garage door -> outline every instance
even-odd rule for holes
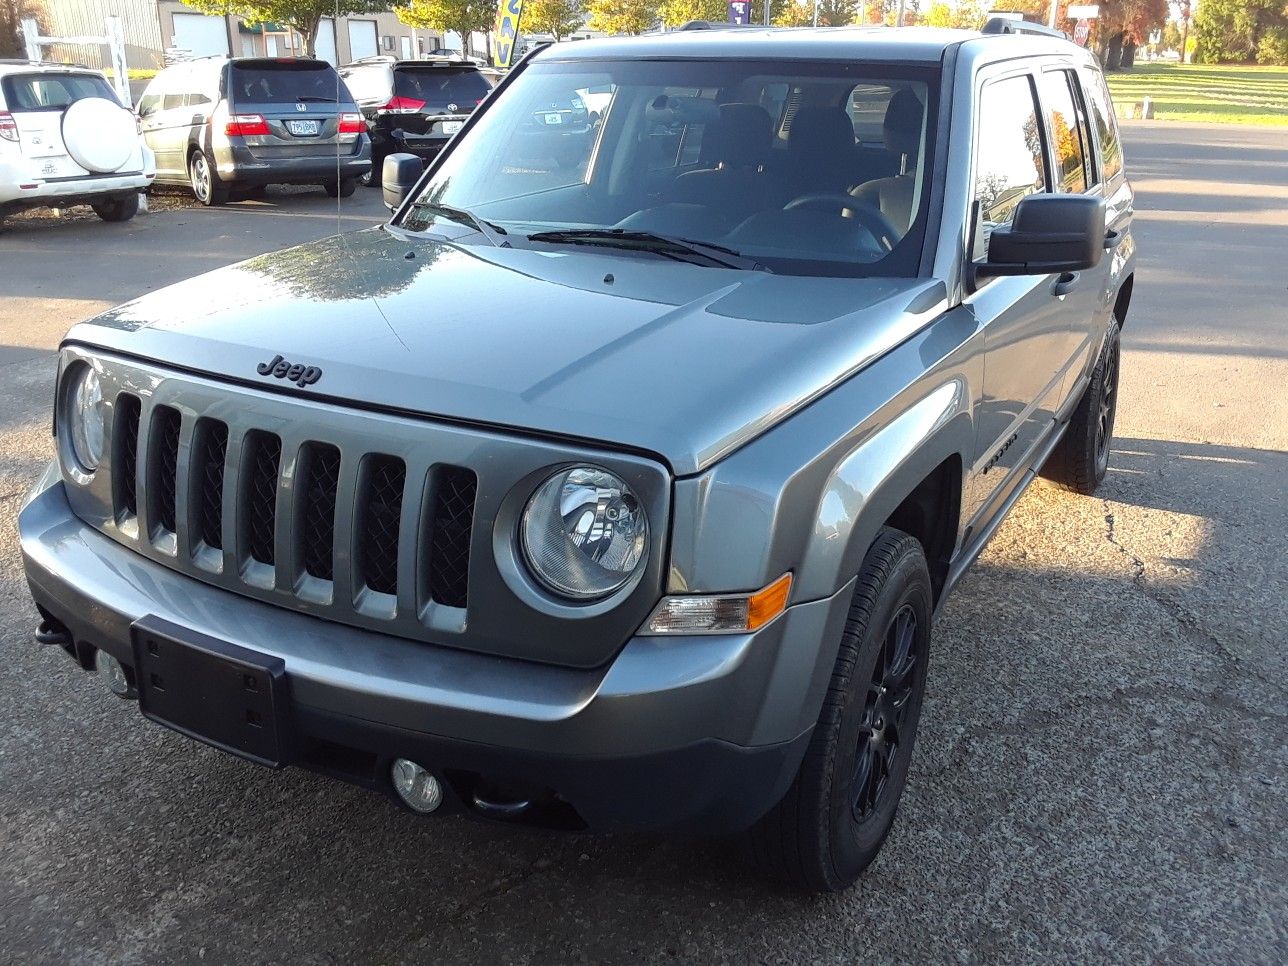
[[[348,25],[351,59],[355,61],[361,58],[376,56],[378,52],[377,29],[375,21],[357,20],[349,20]]]
[[[227,26],[223,17],[178,13],[173,15],[174,35],[174,46],[180,49],[191,51],[194,57],[225,55],[229,54]]]
[[[325,19],[320,22],[315,41],[316,57],[326,61],[334,66],[338,66],[334,20]]]

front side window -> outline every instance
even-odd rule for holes
[[[730,249],[761,267],[780,274],[913,277],[918,273],[934,147],[927,134],[936,110],[937,68],[854,63],[730,61],[603,61],[539,62],[527,67],[450,150],[399,224],[413,230],[429,230],[432,207],[462,209],[506,231],[508,244],[559,245],[548,234],[572,231],[647,233]],[[883,135],[869,146],[856,139],[856,121]],[[612,249],[599,237],[600,252]]]
[[[1100,145],[1102,175],[1103,181],[1108,181],[1122,170],[1122,152],[1109,93],[1104,77],[1099,70],[1084,67],[1080,72],[1096,135]]]
[[[1088,150],[1083,137],[1083,131],[1071,86],[1072,74],[1067,71],[1045,71],[1040,75],[1041,97],[1045,107],[1055,166],[1054,187],[1058,192],[1079,193],[1086,191],[1088,186],[1087,169]]]
[[[1043,143],[1031,80],[1026,74],[990,83],[983,88],[978,107],[977,152],[975,171],[975,198],[981,230],[977,235],[976,258],[982,255],[992,228],[1011,223],[1018,203],[1028,195],[1046,190],[1046,182]]]

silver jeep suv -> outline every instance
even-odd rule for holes
[[[759,864],[807,889],[844,889],[873,859],[891,826],[912,758],[935,613],[1039,471],[1089,494],[1105,476],[1114,421],[1120,339],[1133,288],[1132,198],[1104,80],[1089,52],[1056,37],[908,29],[701,31],[553,46],[526,59],[424,172],[411,155],[386,159],[384,186],[398,210],[384,227],[264,256],[153,293],[73,328],[62,347],[57,383],[57,456],[20,512],[21,542],[43,642],[56,643],[161,724],[268,766],[300,765],[385,792],[411,809],[570,829],[660,828],[744,833]],[[605,92],[599,122],[568,129],[545,116],[589,90]]]

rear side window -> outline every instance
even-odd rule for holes
[[[8,110],[17,112],[40,111],[62,111],[75,101],[92,97],[105,98],[115,103],[117,99],[112,89],[102,77],[90,74],[50,74],[15,74],[4,77],[2,82]]]
[[[1082,193],[1088,189],[1087,166],[1088,151],[1083,136],[1083,131],[1071,86],[1072,76],[1069,71],[1046,71],[1039,76],[1042,99],[1045,107],[1055,167],[1054,182],[1056,191],[1068,193]]]
[[[1121,171],[1123,162],[1115,117],[1104,77],[1098,70],[1082,69],[1081,74],[1095,135],[1099,142],[1103,180],[1107,182]]]
[[[1011,223],[1017,204],[1027,195],[1046,190],[1044,154],[1032,84],[1029,76],[1020,76],[989,83],[984,87],[978,108],[979,116],[977,143],[975,199],[979,207],[979,218],[983,230],[977,234],[977,243],[984,245],[993,227]]]
[[[478,71],[447,70],[440,68],[403,67],[394,72],[394,94],[399,97],[422,101],[428,110],[448,110],[452,103],[463,109],[471,109],[490,93],[491,87]]]
[[[256,62],[234,63],[229,71],[229,95],[234,104],[284,104],[302,101],[334,102],[348,99],[348,93],[334,69],[324,62],[301,61],[297,62]]]

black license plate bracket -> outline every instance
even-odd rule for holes
[[[216,748],[271,768],[280,768],[286,763],[288,694],[284,660],[175,625],[149,614],[132,624],[131,633],[140,710],[149,719]]]

